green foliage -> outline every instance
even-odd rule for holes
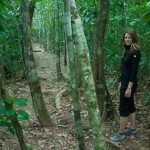
[[[139,76],[141,80],[142,78],[145,83],[145,79],[146,80],[148,79],[144,76],[149,76],[149,71],[147,70],[150,70],[149,56],[147,56],[143,54],[141,59],[140,63]]]
[[[137,30],[139,38],[140,46],[140,48],[142,55],[139,72],[140,73],[140,77],[145,79],[149,76],[150,68],[149,62],[150,58],[149,43],[150,36],[149,25],[150,13],[149,15],[150,9],[150,2],[137,0],[135,1],[124,1],[110,0],[111,5],[110,6],[109,20],[106,33],[105,35],[104,46],[104,55],[105,67],[107,83],[109,85],[115,85],[118,81],[118,76],[120,72],[121,58],[124,52],[124,49],[121,42],[123,34],[128,28],[132,28],[136,30]],[[83,0],[81,1],[77,1],[78,3],[78,8],[80,12],[80,15],[82,19],[85,33],[88,45],[90,52],[90,54],[93,54],[93,43],[95,26],[94,25],[97,18],[96,17],[97,5],[98,4],[93,1],[87,0],[88,1]]]
[[[22,66],[22,60],[21,45],[21,41],[22,35],[21,37],[20,20],[20,7],[18,3],[14,4],[14,2],[10,3],[7,1],[5,1],[5,3],[1,1],[0,4],[0,53],[2,56],[5,73],[7,77],[15,77],[16,74],[24,69],[21,70]]]
[[[15,102],[16,104],[17,105],[21,107],[23,107],[27,105],[27,100],[22,98],[17,98]]]
[[[10,119],[10,116],[16,113],[18,121],[22,121],[30,119],[29,118],[29,117],[28,113],[23,110],[19,109],[20,110],[13,109],[15,108],[10,109],[6,109],[5,105],[4,104],[3,100],[0,100],[0,126],[7,128],[7,130],[11,132],[13,135],[15,132],[13,126]],[[21,107],[27,106],[27,100],[22,98],[17,98],[13,96],[10,96],[6,101],[8,102],[6,103],[12,104],[14,107],[15,105]]]
[[[33,1],[34,3],[42,1],[43,0],[30,0],[28,1]]]
[[[33,150],[32,147],[28,147],[28,150]]]
[[[3,24],[4,24],[5,20],[1,14],[0,16],[0,38],[4,38],[6,36]]]
[[[55,30],[54,21],[55,23],[54,17],[54,13],[55,9],[54,2],[46,0],[42,1],[40,1],[36,3],[36,7],[34,15],[32,28],[33,34],[34,38],[33,36],[35,42],[38,42],[44,46],[45,50],[52,50],[54,49],[55,37]],[[63,12],[61,9],[60,13],[61,12],[59,17],[62,22],[62,12]],[[63,31],[61,35],[60,33],[60,39],[62,40],[63,35]],[[60,2],[60,7],[62,8],[62,2]],[[61,21],[60,23],[60,28],[62,27],[62,23]],[[62,43],[64,42],[62,41],[61,41]]]
[[[0,0],[0,38],[1,38],[5,37],[5,33],[4,26],[5,20],[1,13],[1,10],[5,4],[2,0]]]
[[[149,44],[150,35],[148,22],[149,16],[148,17],[148,19],[146,13],[147,15],[150,11],[149,2],[145,1],[138,1],[124,2],[122,6],[120,1],[115,1],[111,0],[110,14],[109,18],[109,22],[106,34],[105,35],[105,43],[104,47],[105,51],[105,61],[106,65],[105,68],[107,73],[111,76],[114,74],[116,79],[116,74],[120,73],[119,72],[119,67],[121,62],[121,58],[124,51],[123,47],[121,45],[121,40],[124,32],[129,28],[135,29],[138,33],[139,40],[140,44],[140,48],[142,55],[142,56],[140,64],[140,77],[143,76],[141,77],[147,78],[149,75],[150,66],[149,65],[148,66],[150,57]],[[144,19],[146,17],[147,19]]]
[[[22,70],[20,70],[21,68],[19,67],[22,67],[22,58],[20,48],[19,50],[18,45],[14,45],[12,42],[14,41],[8,41],[6,42],[11,44],[10,45],[2,48],[0,51],[1,55],[2,53],[3,58],[4,66],[6,77],[12,77],[16,75],[17,73],[18,72]],[[8,47],[11,46],[13,47]]]
[[[150,89],[146,89],[145,91],[144,89],[144,100],[148,102],[150,105]]]

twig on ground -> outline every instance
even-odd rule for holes
[[[63,89],[56,95],[55,100],[55,104],[57,109],[60,109],[61,107],[61,99],[63,95],[66,91],[66,89]]]

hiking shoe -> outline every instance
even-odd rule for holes
[[[124,134],[127,135],[135,135],[139,132],[135,129],[128,128],[124,130]]]
[[[117,134],[109,138],[111,141],[117,142],[122,141],[126,139],[124,134],[122,135],[118,133]]]

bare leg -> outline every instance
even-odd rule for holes
[[[128,117],[124,117],[120,116],[120,124],[119,133],[123,133],[125,128],[126,128],[127,123],[128,119]]]
[[[131,129],[135,129],[135,121],[136,123],[135,118],[136,117],[135,112],[133,114],[132,112],[129,116],[130,123],[130,127]]]

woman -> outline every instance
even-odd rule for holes
[[[115,141],[120,141],[125,140],[125,135],[133,135],[137,134],[137,131],[135,125],[135,113],[136,109],[134,103],[134,94],[136,90],[137,86],[137,76],[139,64],[141,58],[141,54],[139,49],[138,40],[137,34],[135,30],[130,30],[124,33],[124,46],[125,50],[123,59],[122,60],[122,66],[120,79],[120,83],[118,87],[118,89],[120,93],[120,103],[119,107],[120,119],[120,127],[118,133],[110,138],[110,140]],[[128,119],[129,117],[130,123],[130,124],[129,128],[125,129],[127,124]]]

